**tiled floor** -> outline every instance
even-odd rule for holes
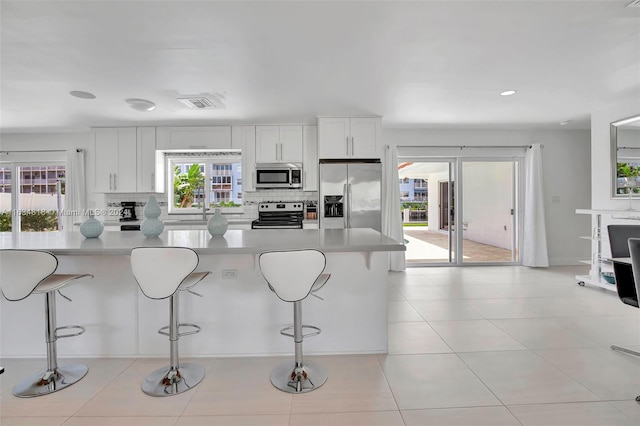
[[[583,267],[558,267],[546,269],[495,266],[454,268],[417,268],[389,275],[389,354],[314,357],[329,370],[329,381],[313,393],[292,396],[274,389],[269,382],[270,370],[282,359],[269,357],[197,359],[208,370],[205,379],[195,390],[170,398],[151,398],[140,392],[140,384],[145,375],[166,361],[159,359],[86,359],[91,371],[82,381],[64,391],[33,399],[20,399],[13,396],[10,389],[21,377],[41,367],[43,360],[5,359],[0,361],[7,371],[0,376],[0,425],[31,425],[100,426],[171,425],[186,426],[215,425],[421,425],[640,425],[640,405],[633,400],[640,392],[640,359],[610,350],[611,343],[640,350],[640,310],[622,304],[613,293],[599,288],[579,287],[573,277],[585,271]]]

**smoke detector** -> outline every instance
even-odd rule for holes
[[[190,95],[178,95],[177,99],[191,109],[204,110],[219,109],[225,107],[223,103],[220,98],[224,98],[224,96],[217,94],[213,94],[215,95],[204,93],[206,94]]]

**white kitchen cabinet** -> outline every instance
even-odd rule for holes
[[[318,171],[319,167],[318,158],[317,131],[317,126],[303,126],[303,190],[308,191],[318,191]]]
[[[137,186],[137,134],[136,127],[130,128],[100,128],[92,129],[95,151],[95,192],[136,192]]]
[[[199,127],[159,127],[157,131],[157,150],[163,150],[198,149],[231,149],[231,126],[201,126]]]
[[[317,117],[319,159],[346,159],[350,158],[359,159],[380,159],[382,154],[381,121],[381,117]]]
[[[256,131],[255,126],[234,126],[232,130],[232,149],[242,149],[242,192],[255,191],[255,149]]]
[[[281,126],[267,125],[265,126],[256,126],[256,163],[301,163],[303,160],[303,126]]]
[[[154,192],[156,189],[156,137],[156,127],[140,127],[136,129],[137,133],[137,192]]]

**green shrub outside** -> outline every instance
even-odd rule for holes
[[[58,216],[57,211],[53,210],[46,211],[44,210],[35,210],[29,211],[21,212],[21,231],[33,232],[52,231],[58,231]],[[11,231],[12,221],[11,212],[7,211],[0,212],[0,232],[6,232]]]

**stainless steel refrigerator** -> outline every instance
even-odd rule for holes
[[[370,228],[381,231],[381,214],[382,166],[380,162],[340,161],[320,161],[319,214],[319,227],[323,229]]]

